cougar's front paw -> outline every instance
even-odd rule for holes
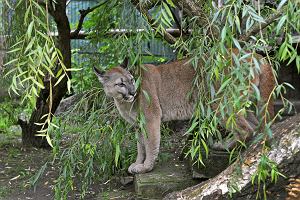
[[[132,169],[135,168],[136,165],[139,165],[137,163],[133,163],[129,166],[128,171],[129,173],[133,174]]]
[[[139,164],[133,163],[133,165],[132,163],[128,169],[128,172],[132,174],[136,174],[145,173],[150,171],[154,168],[150,166],[146,166],[145,164]]]

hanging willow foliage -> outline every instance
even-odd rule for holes
[[[260,94],[257,88],[251,82],[254,72],[260,70],[259,62],[251,56],[256,52],[264,53],[267,62],[274,66],[274,75],[276,77],[280,62],[294,63],[300,73],[300,56],[297,51],[296,35],[300,33],[300,9],[299,1],[286,0],[276,1],[272,4],[262,3],[258,1],[226,0],[216,6],[216,1],[191,1],[187,0],[173,1],[146,1],[114,0],[100,2],[101,6],[93,11],[83,25],[89,33],[88,39],[98,51],[98,55],[89,56],[87,68],[94,64],[106,69],[121,61],[125,56],[129,56],[131,61],[131,69],[136,72],[137,85],[141,80],[142,63],[149,61],[165,61],[166,58],[155,57],[145,49],[147,43],[155,40],[172,47],[179,58],[188,56],[197,73],[194,82],[194,89],[199,90],[199,100],[190,127],[186,133],[192,136],[187,154],[196,162],[202,163],[202,151],[208,156],[209,146],[217,140],[222,141],[224,137],[218,127],[225,118],[226,127],[230,129],[235,127],[236,113],[245,114],[251,107],[265,126],[263,130],[257,132],[255,142],[263,142],[264,146],[259,171],[254,175],[253,182],[264,183],[269,178],[275,181],[280,174],[272,162],[264,156],[267,150],[266,141],[272,137],[271,125],[283,112],[287,107],[289,111],[293,106],[283,97],[287,87],[292,87],[287,83],[277,84],[269,98],[280,98],[284,104],[284,108],[277,113],[274,118],[267,120],[269,116],[267,112],[268,102],[260,108],[255,106],[260,99]],[[88,94],[95,93],[101,105],[101,109],[92,109],[86,113],[75,116],[62,120],[69,123],[80,118],[86,119],[82,126],[78,128],[78,136],[71,146],[63,150],[59,146],[63,127],[53,130],[55,137],[54,148],[55,156],[61,164],[60,173],[55,189],[56,198],[67,198],[68,192],[72,190],[74,185],[75,174],[85,180],[81,191],[84,198],[88,187],[94,180],[95,174],[99,173],[99,177],[107,178],[121,169],[125,170],[133,153],[122,148],[126,135],[133,135],[132,130],[119,118],[115,117],[116,113],[111,108],[102,93],[96,93],[91,90]],[[58,82],[67,75],[68,81],[68,90],[72,85],[66,69],[61,61],[63,56],[55,46],[54,40],[49,33],[52,29],[48,12],[34,0],[24,2],[20,0],[25,5],[26,9],[22,16],[26,31],[19,35],[9,53],[12,59],[6,64],[12,69],[7,73],[12,75],[11,90],[24,96],[24,101],[28,101],[35,105],[35,100],[43,86],[43,80],[49,76],[58,78]],[[166,28],[173,28],[175,23],[180,30],[180,35],[176,38],[166,32]],[[51,141],[47,130],[52,130],[53,124],[49,113],[45,118],[49,128],[45,130],[49,143]],[[130,34],[122,33],[111,37],[107,34],[112,30],[125,29],[130,30]],[[178,19],[174,14],[174,9],[182,9],[184,14]],[[56,72],[53,67],[59,62],[63,68]],[[231,53],[233,48],[240,49],[238,54]],[[244,60],[251,57],[254,63],[248,63]],[[144,123],[141,116],[139,120],[142,129]],[[240,151],[240,146],[231,152]],[[87,69],[84,76],[92,71]],[[85,95],[80,102],[87,100]],[[216,109],[211,107],[217,103]],[[221,87],[215,88],[216,83]],[[88,97],[95,98],[95,94]],[[246,145],[241,142],[242,147]]]

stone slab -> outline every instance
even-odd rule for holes
[[[139,199],[160,199],[167,194],[174,191],[181,190],[185,188],[199,183],[198,181],[192,179],[192,175],[189,169],[188,165],[183,162],[177,161],[171,161],[166,163],[165,162],[155,167],[153,171],[148,173],[135,175],[135,182],[134,180],[135,191]]]

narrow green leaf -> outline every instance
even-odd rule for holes
[[[278,6],[277,9],[278,10],[280,10],[282,7],[287,1],[288,0],[281,0],[281,1]]]
[[[69,93],[71,93],[71,81],[72,80],[68,79],[67,84],[67,88]]]
[[[66,69],[66,71],[79,71],[83,69],[84,68],[70,68]]]
[[[57,78],[62,74],[63,70],[64,69],[60,68],[55,77]]]
[[[285,15],[281,17],[276,27],[276,34],[279,34],[279,32],[282,32],[282,27],[287,19],[287,15]]]
[[[22,50],[22,48],[20,47],[16,48],[15,48],[11,50],[6,52],[8,54],[16,52]]]
[[[206,156],[207,159],[208,157],[209,151],[208,146],[207,146],[205,141],[202,139],[201,138],[201,142],[205,150]]]
[[[146,92],[148,91],[142,90],[143,94],[145,97],[148,104],[152,103],[151,102],[151,99],[148,93]]]
[[[300,72],[300,57],[299,54],[296,58],[296,64],[298,71],[299,74]]]
[[[30,180],[31,185],[33,185],[35,187],[38,181],[44,172],[47,166],[48,162],[48,160],[38,171],[34,176],[33,179]]]
[[[46,139],[49,145],[53,148],[53,145],[50,137],[48,133],[46,136]]]
[[[232,39],[236,47],[240,50],[241,50],[241,47],[237,39],[233,38]]]
[[[64,78],[66,74],[62,74],[56,82],[54,86],[54,87],[60,83],[63,78]]]
[[[118,164],[119,159],[121,151],[120,150],[120,145],[118,144],[117,143],[116,148],[115,152],[116,150],[115,155],[115,166],[119,165]]]
[[[175,8],[176,7],[172,1],[173,0],[167,0],[167,3],[171,6]]]
[[[256,101],[260,101],[261,97],[260,92],[258,88],[255,84],[251,83],[251,85],[254,90],[256,99],[258,100]]]
[[[166,3],[163,2],[164,9],[165,9],[168,15],[171,20],[174,20],[173,17],[172,13],[169,7]]]
[[[43,84],[39,83],[35,78],[31,77],[32,82],[38,86],[39,88],[44,89],[45,88]]]
[[[13,59],[4,64],[4,66],[7,66],[18,61],[20,59],[16,58],[14,59]],[[11,69],[10,74],[12,71]],[[14,70],[14,69],[13,68],[13,70]],[[9,73],[8,72],[8,74],[9,74]]]
[[[235,22],[237,29],[239,33],[240,35],[241,33],[241,29],[239,16],[237,15],[235,15]]]
[[[223,82],[217,93],[217,95],[221,93],[222,91],[223,93],[224,88],[230,83],[231,79],[232,78],[229,78]]]
[[[224,26],[221,32],[221,41],[224,42],[226,35],[227,31],[227,27],[225,26]]]
[[[188,129],[184,135],[186,135],[192,132],[198,124],[200,122],[196,121],[194,122],[193,122],[189,129]]]
[[[29,25],[27,30],[27,34],[28,38],[31,38],[33,28],[34,22],[35,21],[31,21]]]

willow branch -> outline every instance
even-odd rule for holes
[[[89,6],[87,9],[83,10],[79,10],[80,14],[80,18],[76,29],[72,32],[71,33],[71,38],[77,37],[79,33],[82,28],[84,20],[87,15],[92,12],[96,9],[107,3],[107,1],[105,1],[91,8]]]
[[[174,1],[177,7],[182,7],[184,12],[189,16],[192,17],[197,17],[197,23],[199,26],[206,27],[209,29],[209,33],[208,31],[209,37],[216,38],[219,33],[218,29],[212,24],[208,16],[202,8],[202,5],[207,2],[206,1],[200,0],[201,1],[185,0],[177,0],[179,1]]]
[[[135,35],[139,32],[145,32],[148,30],[142,29],[112,29],[110,30],[103,35],[109,37],[116,35],[124,35],[124,34],[128,37]],[[173,37],[175,38],[183,35],[187,35],[191,34],[192,30],[187,30],[183,32],[179,29],[178,29],[169,28],[164,30]],[[73,34],[71,35],[71,39],[84,39],[89,36],[90,32],[80,31],[79,32],[77,35]],[[59,35],[58,34],[57,32],[51,32],[50,34],[55,37]],[[155,32],[154,28],[150,30],[153,32]],[[75,31],[71,31],[72,34]]]
[[[156,24],[155,25],[155,21],[145,8],[141,6],[138,4],[134,4],[137,9],[144,17],[154,30],[156,31],[170,44],[174,44],[176,43],[176,39],[170,34],[164,30],[163,30],[162,34],[160,31],[158,31],[158,28]],[[133,3],[136,1],[132,1]]]
[[[260,31],[264,29],[271,24],[283,14],[282,10],[277,13],[273,14],[265,20],[265,23],[255,25],[255,26],[246,33],[240,36],[239,39],[241,41],[242,41],[246,42],[250,40],[251,36],[255,35],[260,32]]]

